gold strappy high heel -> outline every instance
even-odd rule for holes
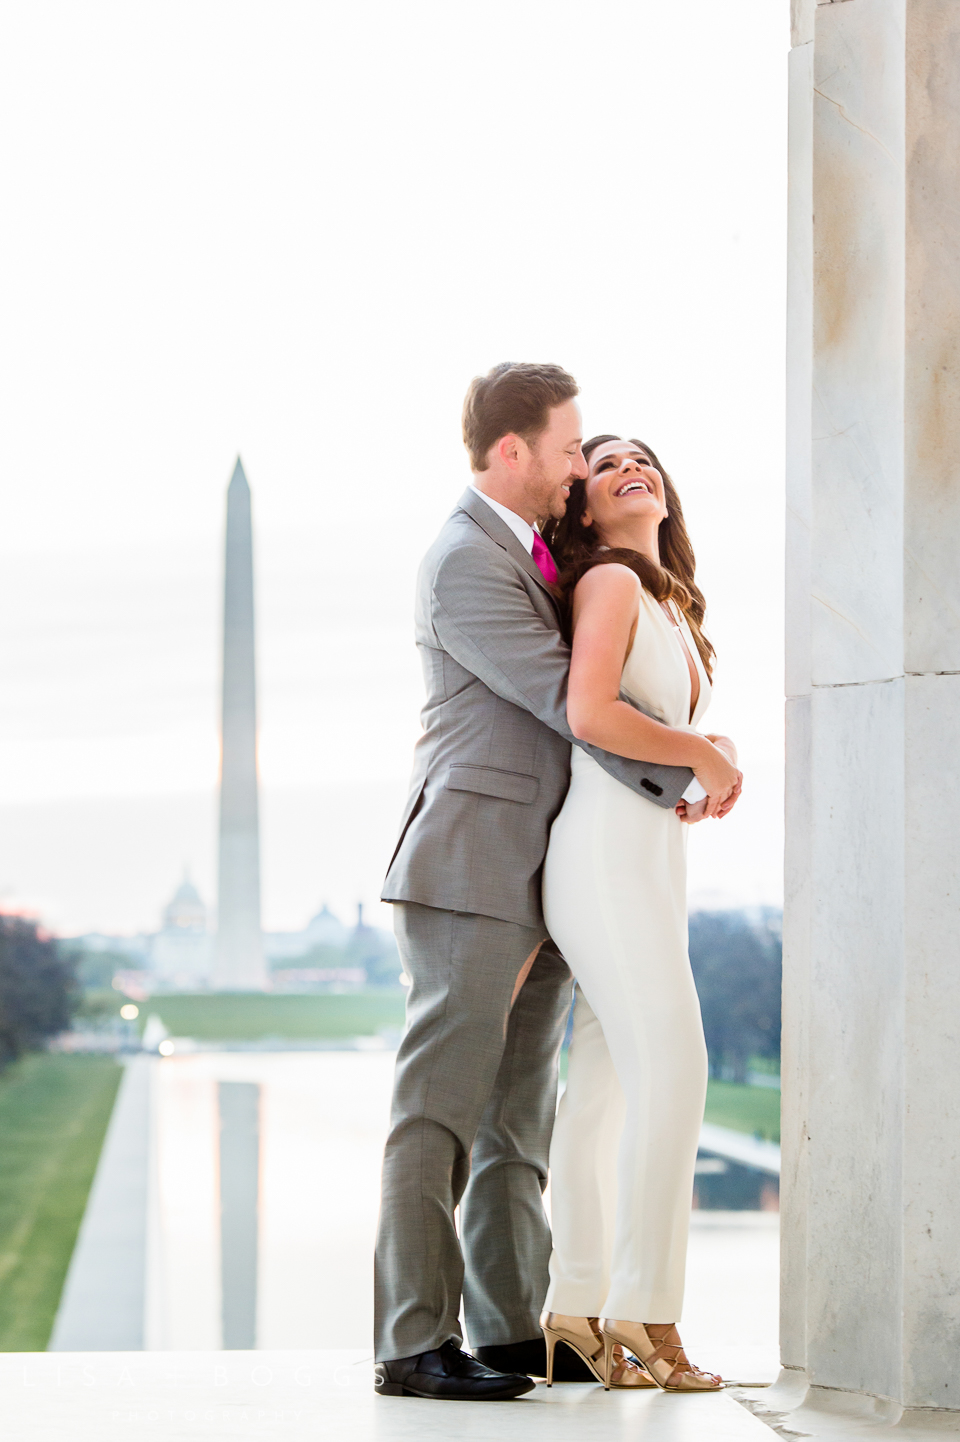
[[[548,1387],[552,1386],[555,1348],[558,1342],[563,1342],[577,1354],[598,1380],[608,1387],[628,1388],[657,1386],[641,1367],[624,1356],[622,1348],[617,1344],[612,1345],[610,1365],[601,1372],[601,1356],[604,1352],[604,1340],[600,1332],[597,1318],[578,1317],[544,1312],[539,1321],[546,1341],[546,1375]]]
[[[701,1392],[721,1389],[725,1384],[719,1376],[704,1372],[692,1366],[687,1359],[675,1324],[664,1324],[663,1337],[652,1337],[646,1326],[639,1323],[601,1318],[599,1324],[604,1343],[604,1385],[609,1388],[608,1378],[612,1375],[614,1350],[617,1345],[627,1348],[637,1356],[657,1386],[664,1390],[676,1392]]]

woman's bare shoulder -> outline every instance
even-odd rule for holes
[[[612,562],[593,566],[578,581],[573,594],[581,604],[594,598],[615,601],[635,598],[642,586],[638,576],[631,568],[620,562]]]

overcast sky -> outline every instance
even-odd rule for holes
[[[671,470],[685,505],[719,662],[711,726],[737,738],[747,782],[738,814],[690,835],[691,885],[697,896],[776,900],[780,867],[786,0],[576,0],[414,0],[410,3],[69,3],[6,7],[0,49],[3,227],[0,573],[3,657],[0,732],[0,906],[29,906],[62,931],[151,929],[184,864],[214,900],[219,596],[225,487],[240,452],[253,492],[256,539],[266,926],[299,927],[325,897],[343,914],[359,899],[373,906],[404,793],[422,694],[410,616],[416,563],[468,480],[458,418],[467,381],[501,359],[556,360],[580,379],[586,428],[644,436]]]

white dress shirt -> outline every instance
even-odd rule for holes
[[[471,483],[470,487],[505,523],[513,532],[528,553],[532,555],[535,532],[533,527],[521,517],[500,503],[484,493]]]
[[[512,531],[528,553],[532,555],[535,532],[533,527],[521,517],[511,510],[484,493],[471,483],[470,487],[504,522]],[[683,794],[683,800],[695,803],[705,797],[707,793],[695,776]]]

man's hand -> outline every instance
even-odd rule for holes
[[[702,798],[694,803],[682,800],[675,807],[676,815],[686,824],[694,824],[706,818],[708,798]],[[714,819],[721,819],[728,814],[738,800],[742,790],[742,774],[733,791],[714,813]]]

